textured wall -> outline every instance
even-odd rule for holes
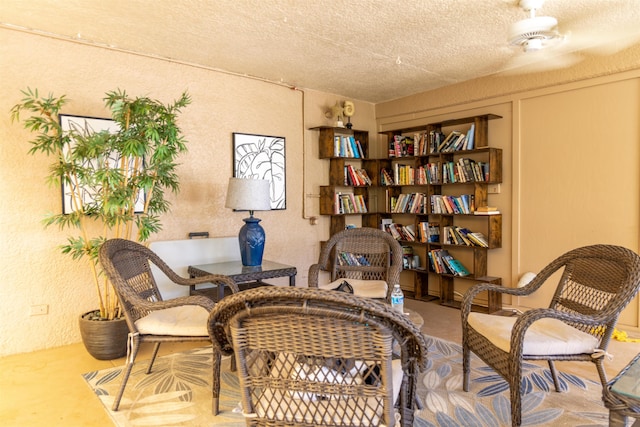
[[[245,214],[232,212],[224,207],[227,180],[232,174],[232,132],[239,132],[282,136],[286,138],[287,210],[259,213],[267,235],[265,258],[295,265],[298,269],[298,285],[306,285],[306,270],[318,257],[319,239],[326,238],[328,227],[323,219],[316,227],[303,217],[304,194],[310,194],[307,214],[317,214],[313,194],[318,192],[316,180],[305,184],[303,170],[305,151],[309,174],[315,176],[326,166],[317,159],[317,145],[307,127],[329,124],[323,115],[325,107],[335,103],[337,96],[313,92],[304,96],[303,92],[278,85],[175,63],[8,30],[0,28],[0,56],[2,63],[0,82],[0,198],[2,205],[0,212],[0,269],[4,276],[0,288],[0,355],[30,351],[80,341],[76,317],[97,306],[87,267],[60,254],[57,247],[65,242],[67,233],[54,228],[44,229],[40,223],[46,212],[57,212],[61,210],[60,191],[43,184],[49,163],[44,157],[28,155],[30,134],[9,120],[9,109],[21,99],[20,89],[30,87],[58,95],[65,94],[72,100],[63,113],[107,117],[102,100],[105,92],[121,87],[133,96],[146,95],[169,103],[187,89],[194,102],[184,110],[180,122],[189,145],[189,153],[180,159],[181,193],[171,197],[173,210],[163,218],[164,230],[151,240],[183,239],[191,231],[207,231],[213,236],[236,236]],[[375,128],[372,105],[359,102],[356,115],[367,118],[366,125]],[[39,304],[49,304],[49,315],[29,316],[30,306]],[[303,118],[303,101],[311,111]]]

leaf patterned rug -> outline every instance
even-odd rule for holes
[[[229,370],[229,358],[223,359],[221,379],[220,414],[215,417],[211,415],[211,347],[205,347],[157,358],[151,375],[144,374],[148,364],[144,361],[137,362],[132,372],[118,412],[110,411],[114,396],[120,386],[123,366],[83,374],[84,379],[101,401],[117,427],[150,426],[209,426],[216,425],[232,427],[245,425],[242,415],[234,411],[240,400],[237,376]],[[417,411],[414,423],[415,427],[475,427],[510,426],[510,407],[508,385],[496,374],[473,355],[472,362],[471,392],[462,392],[462,350],[460,345],[427,336],[429,347],[428,370],[423,374],[418,384],[418,391],[425,408]],[[533,364],[524,364],[524,383],[527,393],[523,402],[523,426],[607,426],[608,412],[602,403],[600,384],[565,373],[561,373],[562,393],[555,393],[548,368]]]

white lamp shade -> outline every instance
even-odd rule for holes
[[[268,180],[237,178],[230,178],[229,181],[225,207],[237,210],[260,211],[271,209],[270,194],[270,183]]]

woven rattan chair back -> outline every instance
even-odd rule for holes
[[[395,345],[404,374],[397,401],[401,425],[412,426],[417,376],[425,361],[426,348],[423,336],[409,320],[382,302],[348,294],[306,288],[264,287],[246,291],[226,298],[215,307],[209,318],[209,329],[214,345],[227,352],[234,348],[240,382],[243,408],[248,426],[282,426],[289,425],[322,426],[393,426],[395,422],[394,399],[392,381],[392,358]]]
[[[388,302],[394,284],[399,282],[399,277],[402,270],[402,246],[388,233],[379,229],[367,227],[362,228],[348,229],[335,234],[326,242],[321,251],[318,263],[311,266],[309,272],[309,287],[317,287],[320,271],[330,272],[332,281],[342,278],[347,278],[369,280],[384,280],[388,283],[387,298]],[[346,261],[346,257],[361,261],[359,265],[353,265]]]
[[[522,360],[547,360],[556,391],[562,391],[553,361],[587,361],[595,364],[602,385],[606,388],[607,378],[603,362],[610,340],[621,312],[637,294],[640,286],[640,255],[626,248],[612,245],[592,245],[574,249],[557,258],[539,272],[532,281],[522,288],[509,288],[488,284],[477,284],[465,294],[462,305],[464,389],[468,391],[470,371],[470,352],[473,352],[509,382],[511,396],[512,426],[521,425]],[[558,281],[549,308],[529,310],[518,318],[512,330],[510,351],[506,352],[495,346],[491,341],[471,327],[467,321],[475,297],[481,292],[490,291],[517,296],[529,296],[556,277]],[[597,338],[598,344],[593,353],[550,355],[529,355],[523,353],[523,345],[527,329],[536,321],[544,318],[557,319]]]
[[[143,301],[162,301],[162,297],[156,283],[151,270],[151,263],[157,266],[165,273],[171,269],[155,253],[144,246],[135,242],[123,239],[118,239],[106,245],[103,256],[103,267],[107,272],[118,295],[130,329],[135,331],[135,322],[149,313],[149,309],[144,307]]]

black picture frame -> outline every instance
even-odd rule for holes
[[[74,131],[83,135],[87,135],[105,130],[114,133],[119,132],[119,125],[113,119],[65,114],[60,114],[59,119],[62,132]],[[64,215],[69,214],[75,211],[72,201],[71,194],[71,189],[68,182],[61,180],[62,204],[62,211]],[[147,197],[142,189],[136,202],[135,213],[140,213],[144,211],[145,197]],[[85,201],[91,201],[95,192],[90,188],[82,188],[82,196]],[[109,160],[115,165],[118,164],[119,159],[113,158]]]
[[[238,178],[267,179],[270,183],[271,210],[286,210],[286,166],[285,137],[233,132],[233,177]]]

